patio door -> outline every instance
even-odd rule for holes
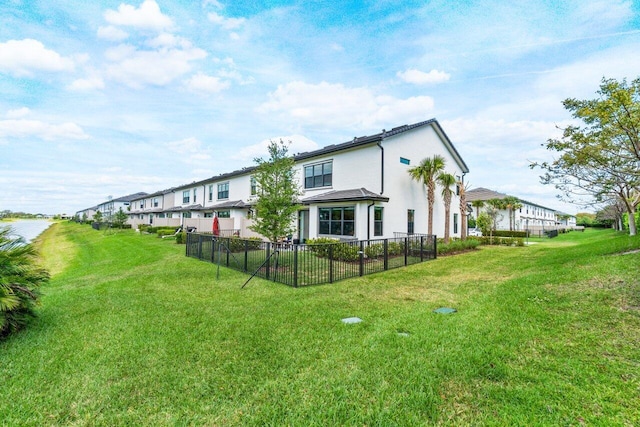
[[[309,239],[309,210],[300,210],[298,218],[298,235],[301,243],[302,243]]]

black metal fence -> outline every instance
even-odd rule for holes
[[[365,275],[414,264],[436,258],[436,238],[432,235],[420,235],[397,238],[316,244],[301,244],[273,243],[229,237],[215,237],[210,234],[188,233],[186,243],[186,255],[251,274],[255,273],[259,277],[295,287],[330,283],[349,278]]]

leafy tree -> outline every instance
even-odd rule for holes
[[[123,210],[121,206],[118,211],[113,217],[113,225],[117,228],[123,228],[128,219],[128,216]]]
[[[270,158],[266,161],[260,158],[256,158],[257,168],[254,174],[257,187],[257,194],[255,223],[249,228],[275,242],[280,238],[292,234],[295,229],[295,214],[298,209],[298,198],[301,194],[295,177],[294,162],[292,158],[288,156],[288,148],[282,140],[278,143],[271,140],[268,149]]]
[[[438,184],[442,187],[442,194],[444,202],[445,208],[444,242],[445,244],[449,243],[450,239],[450,218],[451,204],[453,193],[452,186],[456,184],[456,178],[452,174],[443,172],[438,175],[437,180]]]
[[[93,221],[98,223],[102,222],[103,218],[102,212],[101,211],[97,211],[93,216]]]
[[[597,99],[587,100],[567,99],[562,103],[566,109],[572,112],[572,116],[582,122],[583,126],[571,125],[564,129],[562,138],[548,140],[545,148],[558,154],[557,158],[551,162],[533,163],[531,167],[538,167],[545,171],[541,181],[546,184],[552,184],[562,192],[562,197],[569,201],[584,204],[608,204],[618,201],[625,205],[629,220],[629,234],[636,235],[636,227],[634,215],[640,201],[640,79],[636,79],[629,85],[626,80],[602,79]]]
[[[412,179],[422,183],[426,186],[427,192],[428,218],[428,234],[433,234],[433,208],[435,201],[436,178],[445,169],[445,158],[439,155],[435,155],[431,158],[424,158],[419,165],[408,170],[408,172]]]
[[[492,226],[492,220],[490,216],[486,213],[482,212],[479,216],[476,221],[476,225],[478,229],[479,227],[482,233],[484,237],[491,234]]]
[[[34,314],[34,309],[38,299],[38,288],[47,282],[49,278],[47,271],[39,267],[36,262],[36,254],[34,249],[31,245],[27,245],[21,238],[15,238],[11,236],[9,227],[0,227],[0,339],[4,338],[10,334],[24,327],[28,321]]]

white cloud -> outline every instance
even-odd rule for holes
[[[98,38],[110,41],[122,41],[129,37],[129,34],[125,31],[119,28],[112,26],[101,27],[98,28],[97,34]]]
[[[216,0],[204,0],[203,3],[202,7],[205,8],[209,5],[213,5],[215,7],[219,9],[223,9],[224,7],[221,3]]]
[[[6,113],[6,117],[10,119],[17,119],[22,118],[30,114],[31,110],[27,107],[23,107],[18,109],[10,110]]]
[[[195,153],[202,149],[202,142],[196,138],[191,137],[181,140],[167,143],[167,147],[172,151],[179,154],[184,154]]]
[[[37,71],[53,72],[72,71],[75,65],[72,59],[63,57],[53,50],[48,49],[39,41],[32,39],[24,39],[22,40],[10,40],[4,43],[0,43],[0,72],[5,72],[17,76],[26,76],[31,77]]]
[[[174,24],[171,18],[162,13],[157,3],[153,0],[145,0],[138,9],[134,6],[125,4],[120,4],[117,11],[112,10],[108,10],[103,14],[106,21],[113,25],[120,26],[127,26],[145,30],[152,30],[159,31],[172,28]]]
[[[259,143],[242,148],[234,158],[239,160],[248,161],[252,161],[256,158],[265,158],[268,154],[268,147],[271,141],[275,141],[277,142],[281,140],[288,145],[288,152],[290,155],[315,150],[320,148],[317,143],[301,135],[294,134],[294,135],[276,137],[261,141]]]
[[[406,71],[397,73],[397,76],[404,81],[408,83],[416,84],[420,85],[425,84],[436,84],[445,82],[450,79],[450,74],[440,71],[433,69],[428,73],[415,69],[407,69]]]
[[[83,79],[78,79],[72,82],[68,87],[69,90],[78,91],[87,91],[91,90],[102,89],[105,87],[104,81],[101,77],[93,76],[95,77],[90,77]]]
[[[232,30],[240,28],[244,24],[245,20],[244,18],[228,18],[218,14],[214,12],[209,12],[208,17],[209,21],[221,27],[226,30]]]
[[[37,137],[45,140],[66,139],[74,139],[78,140],[90,138],[77,124],[69,122],[61,124],[51,124],[36,120],[16,119],[5,120],[0,121],[0,138],[18,138]]]
[[[177,159],[189,164],[202,164],[203,162],[207,162],[211,160],[211,156],[207,149],[203,145],[201,141],[194,137],[190,137],[182,140],[170,142],[166,144],[167,148],[178,155]]]
[[[163,86],[168,84],[177,78],[191,71],[191,61],[202,59],[208,55],[204,50],[192,47],[185,47],[181,49],[165,48],[158,50],[139,50],[129,45],[121,45],[106,52],[106,57],[114,63],[107,66],[106,75],[112,79],[134,88],[140,88],[147,85]]]
[[[202,73],[198,73],[190,78],[185,83],[188,89],[193,92],[199,93],[203,92],[208,93],[218,93],[228,88],[231,84],[227,81],[224,81],[217,77],[206,75]]]
[[[415,122],[427,119],[428,113],[433,110],[434,103],[432,98],[427,96],[418,96],[405,99],[399,99],[392,96],[375,94],[372,89],[364,87],[354,88],[345,87],[341,84],[332,84],[325,82],[317,84],[310,84],[302,82],[292,82],[287,84],[278,86],[277,90],[269,94],[269,100],[261,105],[257,111],[264,113],[279,113],[289,120],[295,120],[297,123],[325,127],[329,124],[336,128],[368,129],[387,126],[399,122],[406,123]]]

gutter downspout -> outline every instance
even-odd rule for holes
[[[370,240],[370,208],[375,205],[375,201],[371,201],[371,205],[370,203],[367,207],[367,240]]]
[[[381,152],[381,188],[380,195],[384,194],[384,149],[381,144],[383,139],[386,137],[386,132],[383,128],[383,133],[381,141],[379,141],[376,145],[380,148]]]

